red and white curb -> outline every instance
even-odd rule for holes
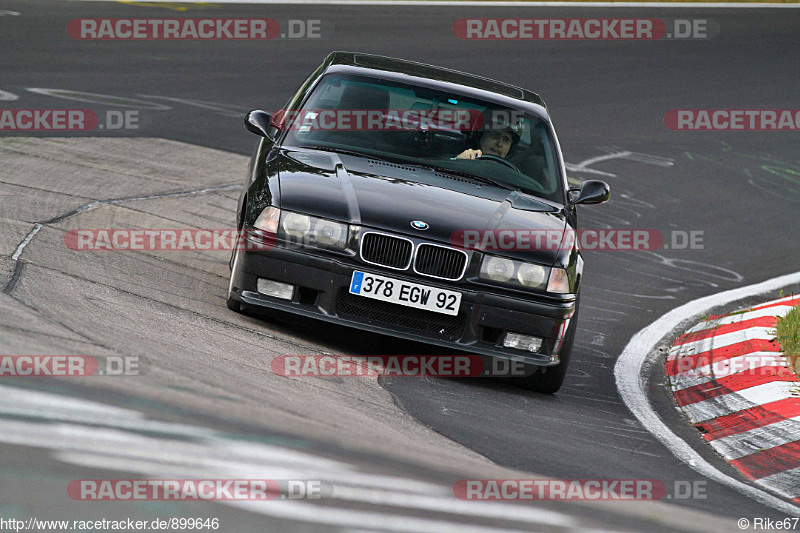
[[[766,303],[733,314],[715,316],[694,326],[676,340],[665,361],[665,371],[672,388],[676,403],[688,418],[704,435],[705,440],[747,478],[767,489],[800,503],[800,382],[781,353],[775,335],[776,321],[800,303],[800,296],[796,295]]]

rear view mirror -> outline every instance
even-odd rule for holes
[[[261,110],[252,110],[244,117],[244,124],[247,130],[255,134],[266,138],[271,141],[275,141],[274,129],[271,125],[271,115]]]
[[[582,204],[599,204],[608,201],[610,197],[610,188],[608,184],[599,180],[588,180],[583,182],[579,190],[570,189],[570,201],[573,205]],[[578,198],[572,199],[576,193]]]

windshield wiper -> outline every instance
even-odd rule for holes
[[[351,155],[357,157],[366,157],[380,161],[388,161],[392,163],[399,163],[403,165],[410,166],[406,161],[398,157],[387,157],[382,155],[370,154],[366,152],[360,152],[356,150],[349,150],[346,148],[335,148],[331,146],[307,146],[301,145],[300,148],[306,148],[310,150],[320,150],[324,152],[333,152],[346,155]]]
[[[488,184],[494,185],[500,188],[520,192],[525,192],[521,188],[483,176],[436,166],[431,166],[436,170],[440,172],[452,174],[464,177]]]
[[[508,190],[526,193],[522,188],[515,186],[486,177],[456,170],[430,165],[425,165],[417,163],[412,163],[397,159],[392,159],[362,152],[346,149],[323,146],[314,146],[300,145],[301,148],[331,152],[360,157],[366,157],[379,160],[387,161],[400,162],[405,166],[421,168],[431,168],[437,171],[448,174],[453,174]]]
[[[368,153],[345,149],[329,147],[321,146],[311,146],[301,145],[300,148],[316,150],[332,152],[361,157],[367,157],[376,159],[380,159],[380,158]]]

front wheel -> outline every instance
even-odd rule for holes
[[[232,297],[228,297],[226,301],[227,308],[235,312],[240,313],[242,310],[241,306],[241,302],[231,298]]]
[[[226,304],[229,309],[238,313],[242,311],[242,303],[232,297],[233,281],[236,274],[239,256],[240,251],[236,247],[232,255],[231,266],[231,270],[228,290]]]
[[[567,333],[560,352],[560,363],[552,367],[536,367],[533,365],[527,365],[534,372],[518,379],[518,385],[522,388],[536,392],[547,394],[553,394],[560,390],[565,378],[569,364],[576,330],[577,328],[578,306],[576,301],[576,310],[573,316]]]

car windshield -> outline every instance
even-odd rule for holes
[[[556,154],[547,123],[532,113],[440,90],[363,76],[334,74],[324,77],[301,108],[278,118],[281,128],[288,130],[283,145],[358,153],[413,165],[430,166],[442,171],[562,203],[564,196]],[[482,156],[472,160],[467,150],[481,150]]]

